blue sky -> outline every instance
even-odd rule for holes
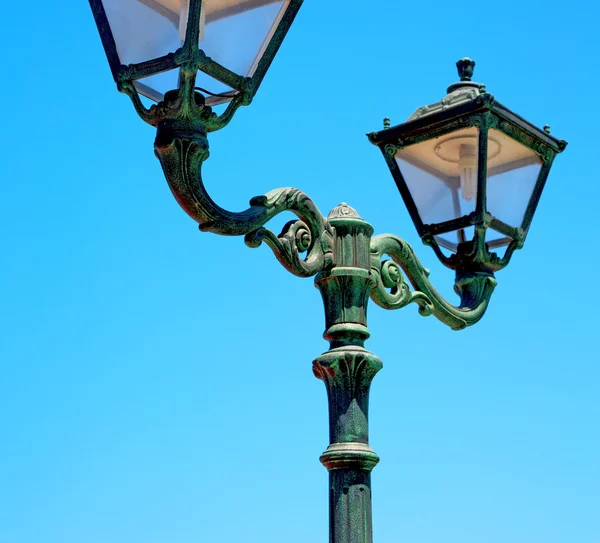
[[[327,540],[327,473],[318,461],[328,437],[325,387],[312,376],[311,361],[325,349],[321,300],[311,281],[288,276],[267,248],[247,249],[242,240],[202,234],[173,200],[153,151],[154,130],[139,120],[127,98],[115,89],[87,1],[4,5],[0,42],[4,55],[0,232],[2,243],[0,334],[0,540],[4,543],[181,543],[196,542],[295,543]],[[556,161],[525,246],[497,277],[499,284],[486,317],[476,327],[457,333],[410,307],[394,313],[370,307],[368,347],[385,361],[371,394],[371,444],[382,460],[373,472],[374,532],[376,543],[597,543],[600,539],[600,435],[597,273],[600,265],[596,244],[600,187],[597,177],[598,76],[597,7],[527,0],[501,2],[306,2],[251,106],[240,110],[231,125],[211,138],[211,157],[205,168],[205,181],[218,204],[239,211],[251,197],[279,186],[295,186],[310,194],[324,213],[345,200],[382,233],[397,233],[412,243],[440,290],[452,299],[453,276],[419,240],[380,154],[364,134],[380,128],[384,116],[401,123],[419,106],[439,100],[456,77],[454,62],[464,55],[477,60],[475,75],[500,101],[538,125],[551,124],[553,134],[570,142]]]

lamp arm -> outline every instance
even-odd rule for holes
[[[386,309],[399,309],[413,302],[418,305],[420,314],[424,316],[433,315],[442,322],[455,330],[463,329],[476,323],[483,317],[497,282],[492,273],[484,270],[467,272],[457,271],[455,290],[460,297],[460,306],[455,306],[445,300],[435,288],[429,278],[429,272],[421,263],[408,243],[397,236],[385,234],[373,237],[371,241],[371,271],[376,283],[371,292],[371,297],[376,304]],[[404,277],[405,273],[413,287],[412,292]],[[385,254],[393,260],[382,260]]]
[[[156,113],[157,107],[153,106],[146,108],[143,104],[137,91],[134,86],[132,81],[124,81],[119,84],[119,91],[127,95],[130,99],[138,116],[145,122],[152,125],[156,125]]]
[[[332,265],[333,229],[314,203],[306,194],[295,188],[281,188],[251,199],[249,208],[241,212],[232,212],[218,206],[209,195],[203,182],[201,168],[209,154],[207,136],[198,130],[192,131],[178,128],[177,124],[165,122],[159,123],[155,145],[155,152],[160,161],[169,186],[176,200],[188,215],[198,223],[200,230],[227,236],[237,236],[244,235],[246,244],[251,247],[259,247],[263,241],[270,247],[281,264],[293,274],[302,277],[310,277]],[[293,212],[299,219],[287,223],[279,236],[263,226],[272,218],[285,211]]]

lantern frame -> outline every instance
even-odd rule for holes
[[[202,0],[189,0],[189,14],[187,23],[185,40],[180,48],[165,55],[138,63],[126,65],[120,62],[116,44],[102,0],[88,0],[90,4],[114,80],[119,90],[131,95],[133,82],[153,75],[172,70],[180,69],[179,87],[186,86],[184,72],[195,81],[196,71],[201,71],[233,89],[233,94],[226,96],[222,94],[206,98],[207,105],[217,105],[241,96],[245,106],[251,102],[297,14],[304,0],[290,0],[261,56],[252,75],[248,77],[238,74],[210,58],[199,46],[199,40]],[[141,94],[159,103],[162,101],[156,93],[145,92],[135,89],[136,93]]]
[[[418,109],[408,122],[389,128],[387,118],[384,130],[368,134],[370,141],[380,148],[419,235],[424,243],[431,246],[442,263],[453,269],[460,265],[466,252],[472,249],[469,245],[481,245],[484,251],[508,245],[504,259],[488,253],[487,262],[493,270],[504,267],[515,249],[522,247],[528,232],[554,159],[566,147],[567,142],[555,138],[549,134],[549,129],[542,130],[507,108],[486,91],[484,86],[470,81],[461,70],[461,63],[469,63],[471,73],[475,62],[462,58],[457,64],[462,81],[451,86],[448,90],[449,94],[441,101]],[[478,131],[477,189],[474,212],[454,219],[430,224],[424,223],[404,176],[396,160],[396,156],[399,151],[420,142],[439,138],[470,127],[476,127]],[[542,164],[520,226],[516,227],[503,222],[487,210],[487,181],[488,133],[490,129],[495,129],[534,152],[541,160]],[[439,239],[439,235],[475,226],[474,240],[460,239],[456,246]],[[501,239],[485,242],[485,232],[489,227],[503,235]],[[449,257],[442,252],[442,247],[457,253]]]

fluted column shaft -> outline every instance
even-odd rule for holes
[[[372,226],[362,220],[354,210],[343,203],[331,212],[328,220],[335,230],[334,243],[334,268],[317,275],[315,282],[322,295],[325,308],[326,328],[324,336],[330,343],[330,349],[313,362],[314,374],[326,384],[328,396],[330,427],[330,444],[320,459],[330,473],[330,543],[372,543],[371,480],[369,474],[379,459],[368,444],[368,413],[369,391],[372,379],[382,366],[381,360],[364,348],[364,342],[369,336],[366,319],[367,306],[373,282],[370,271],[370,238],[373,232]]]

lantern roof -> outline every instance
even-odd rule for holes
[[[403,123],[390,128],[387,118],[384,130],[368,134],[370,141],[380,147],[391,143],[400,147],[413,143],[413,137],[406,140],[406,136],[415,136],[420,140],[427,139],[427,135],[436,136],[436,125],[446,125],[455,121],[458,128],[465,125],[466,120],[475,114],[490,111],[502,122],[508,123],[507,128],[515,127],[527,141],[525,143],[532,147],[548,146],[556,153],[562,152],[568,143],[550,135],[549,127],[539,128],[497,101],[487,90],[485,85],[471,80],[475,64],[474,60],[464,57],[456,63],[458,70],[460,81],[450,85],[444,98],[432,104],[420,107]]]

